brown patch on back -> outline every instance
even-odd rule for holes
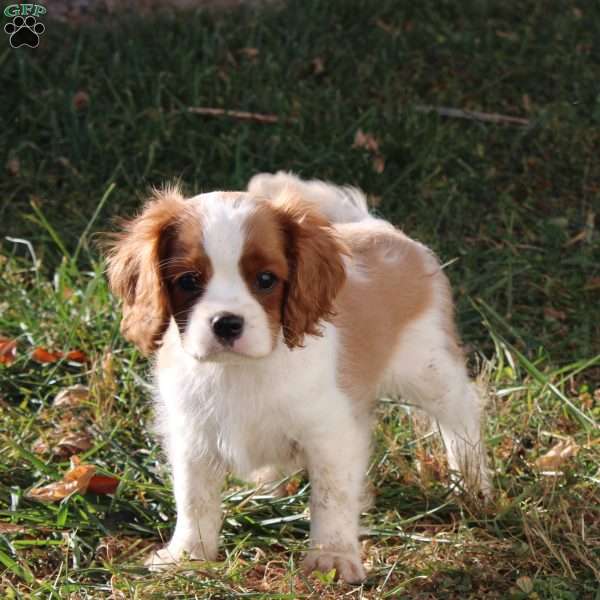
[[[261,305],[267,314],[273,341],[274,343],[281,326],[284,295],[289,276],[289,268],[285,250],[286,246],[286,240],[279,221],[277,211],[268,204],[260,204],[247,222],[246,237],[240,261],[240,270],[250,292]],[[272,272],[279,279],[276,285],[271,291],[261,291],[256,284],[256,279],[258,274],[267,271]]]
[[[439,273],[426,263],[425,249],[397,230],[386,227],[375,228],[370,224],[362,225],[352,224],[335,227],[352,251],[354,267],[336,300],[337,315],[334,322],[341,332],[341,354],[338,371],[340,385],[352,397],[364,401],[373,401],[382,375],[391,358],[403,329],[426,310],[432,302],[434,279]]]

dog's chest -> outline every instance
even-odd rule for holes
[[[220,419],[218,424],[217,445],[219,453],[231,471],[242,478],[246,478],[252,472],[266,465],[275,465],[286,471],[299,467],[301,452],[293,431],[293,425],[278,414],[270,411],[253,410],[247,411],[242,409],[236,414],[231,412]]]
[[[168,420],[177,419],[181,439],[193,440],[199,452],[215,453],[228,469],[243,478],[264,465],[276,465],[287,471],[299,468],[301,461],[300,439],[302,430],[298,413],[299,402],[297,398],[291,397],[289,386],[283,385],[280,377],[271,377],[266,373],[257,374],[247,369],[236,369],[223,373],[216,371],[201,374],[196,372],[192,382],[190,378],[173,377],[170,381],[187,382],[174,409],[178,412]],[[165,395],[169,386],[161,385],[161,395]]]

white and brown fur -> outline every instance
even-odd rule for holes
[[[480,426],[482,403],[466,372],[453,319],[453,305],[448,281],[433,253],[383,220],[370,216],[362,192],[280,173],[254,176],[245,192],[215,192],[184,199],[175,187],[156,192],[139,216],[127,224],[108,252],[109,278],[113,291],[123,299],[122,332],[145,353],[156,352],[155,372],[157,424],[172,471],[178,518],[170,544],[150,557],[150,564],[157,568],[185,557],[215,560],[221,522],[220,491],[226,472],[244,477],[261,468],[308,469],[312,488],[310,548],[304,561],[305,571],[334,569],[347,582],[360,582],[365,576],[358,544],[360,501],[369,455],[374,404],[381,393],[399,397],[425,410],[438,424],[447,450],[449,465],[474,490],[489,491]],[[231,344],[223,344],[211,327],[213,317],[225,312],[243,318],[243,333]],[[257,274],[266,272],[276,276],[276,285],[266,292],[257,288]],[[183,290],[177,281],[190,272],[199,286],[196,292]]]

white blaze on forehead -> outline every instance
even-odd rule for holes
[[[203,226],[203,247],[212,264],[213,273],[205,294],[205,300],[214,301],[224,300],[229,301],[240,301],[246,295],[247,289],[240,272],[239,266],[244,246],[246,225],[249,218],[256,208],[256,201],[245,193],[213,192],[199,195],[190,200],[197,206]]]
[[[205,251],[209,256],[216,271],[216,264],[220,262],[224,264],[235,261],[236,266],[240,258],[244,243],[246,221],[256,207],[256,202],[249,196],[243,193],[219,192],[213,192],[196,196],[190,200],[197,206],[203,225],[204,234],[203,243]]]

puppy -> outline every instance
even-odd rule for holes
[[[382,220],[369,215],[364,194],[353,188],[342,188],[317,181],[303,181],[288,173],[254,176],[246,192],[212,192],[185,199],[175,186],[154,193],[139,216],[128,222],[108,252],[108,275],[113,292],[123,300],[122,334],[147,354],[154,353],[156,423],[171,467],[177,512],[176,526],[170,544],[150,557],[149,564],[155,569],[183,558],[215,560],[221,522],[221,487],[227,471],[245,479],[254,471],[268,466],[287,471],[306,468],[312,481],[310,547],[303,564],[305,572],[335,570],[345,581],[356,584],[365,578],[358,541],[361,490],[367,469],[375,400],[382,394],[397,396],[425,410],[437,421],[447,449],[449,466],[471,490],[489,491],[480,424],[482,404],[466,373],[453,319],[453,305],[448,281],[431,251]]]

